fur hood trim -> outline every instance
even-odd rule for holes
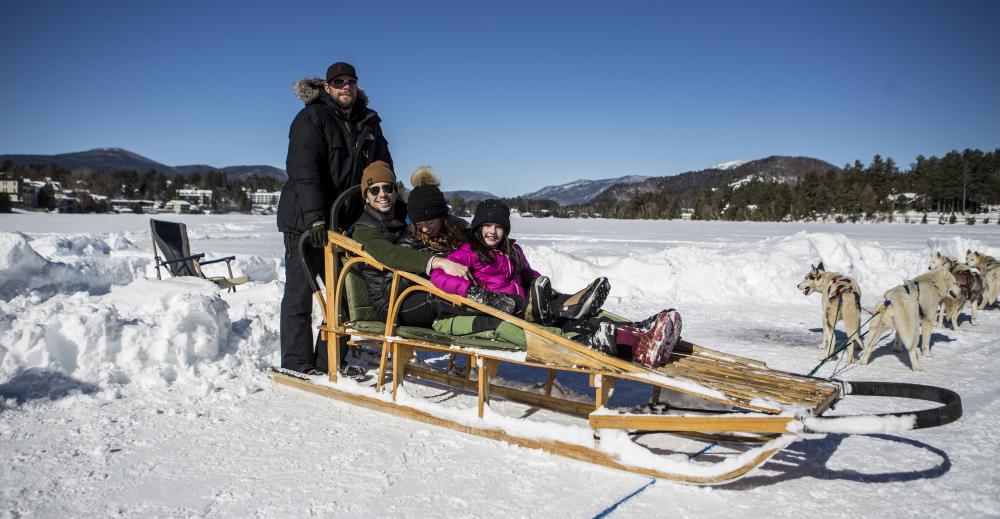
[[[424,186],[440,186],[440,181],[436,175],[433,172],[431,166],[420,166],[411,174],[411,186],[414,188]]]
[[[308,105],[316,100],[324,91],[325,80],[319,77],[305,77],[294,83],[294,90],[298,98]],[[368,106],[368,98],[364,91],[359,87],[357,90],[357,98],[356,103],[364,106]]]

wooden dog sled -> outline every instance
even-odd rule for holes
[[[567,457],[654,477],[696,484],[719,484],[735,480],[759,466],[788,445],[811,434],[896,432],[951,423],[962,415],[959,395],[946,389],[918,385],[827,380],[769,369],[764,363],[680,341],[666,366],[656,369],[603,354],[496,309],[439,290],[423,277],[387,268],[364,251],[360,244],[340,233],[331,231],[325,251],[325,295],[317,287],[316,298],[325,310],[326,324],[320,328],[328,343],[329,377],[310,377],[276,368],[270,374],[276,382],[372,409],[479,436],[541,450]],[[517,325],[524,331],[526,348],[502,341],[450,336],[428,329],[397,326],[395,322],[403,299],[419,290]],[[341,319],[355,267],[362,264],[393,273],[387,322]],[[919,411],[860,416],[822,416],[847,395],[900,397],[933,401],[942,405]],[[706,404],[662,411],[610,409],[607,404],[617,381],[648,386],[655,404],[665,392]],[[339,376],[338,338],[346,336],[351,347],[378,353],[378,371],[368,384]],[[546,377],[533,388],[501,383],[497,376],[500,365],[533,369]],[[593,399],[554,394],[559,374],[587,378],[593,390]],[[712,464],[694,459],[704,443],[726,446]],[[469,403],[468,407],[449,407],[440,402],[443,388],[451,398],[459,394]],[[445,369],[436,369],[418,357],[416,353],[450,359]],[[637,439],[651,436],[669,438],[663,443],[640,445]],[[524,427],[521,422],[534,421],[537,410],[545,410],[540,426]],[[454,369],[454,358],[465,359],[464,374]],[[514,410],[515,417],[492,409],[500,404]],[[400,282],[405,279],[411,286],[400,291]]]

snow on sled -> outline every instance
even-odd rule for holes
[[[797,440],[823,433],[890,433],[947,424],[961,417],[961,398],[951,390],[911,384],[827,380],[770,369],[764,363],[680,341],[666,365],[657,369],[603,354],[516,317],[459,296],[443,292],[421,277],[385,266],[366,253],[358,242],[331,230],[325,252],[325,292],[313,286],[327,319],[320,332],[327,338],[330,376],[308,376],[275,368],[270,373],[275,382],[383,412],[487,438],[541,450],[574,459],[654,477],[694,484],[722,484],[742,477]],[[449,335],[429,329],[399,326],[395,322],[403,299],[420,290],[498,318],[524,331],[524,344]],[[822,416],[847,395],[909,398],[936,402],[942,405],[918,411],[856,416]],[[363,285],[355,269],[362,264],[393,273],[387,321],[366,321],[359,317]],[[375,373],[367,380],[339,377],[337,346],[339,338],[348,336],[350,349],[371,352]],[[616,410],[607,405],[617,382],[651,388],[651,405]],[[501,380],[497,375],[500,368],[538,375],[538,384]],[[565,390],[556,378],[587,380],[594,397]],[[697,404],[680,407],[659,404],[661,394],[675,395]],[[464,361],[464,371],[457,370],[457,361]],[[399,291],[402,279],[410,285]]]

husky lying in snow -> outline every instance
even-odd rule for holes
[[[958,262],[957,258],[942,255],[938,252],[931,260],[929,264],[929,270],[940,268],[946,268],[954,275],[961,290],[961,295],[958,299],[949,297],[942,302],[941,309],[937,319],[937,325],[943,328],[945,318],[950,321],[952,330],[958,329],[958,317],[966,302],[970,302],[971,312],[970,322],[974,324],[977,317],[978,308],[983,298],[983,284],[981,275],[977,270],[965,264]]]
[[[835,348],[834,331],[837,320],[843,321],[847,333],[851,339],[846,358],[853,363],[855,346],[861,348],[860,319],[860,289],[855,280],[835,272],[826,272],[821,261],[818,266],[812,266],[798,287],[806,295],[815,292],[821,294],[823,318],[823,339],[820,346],[825,352],[820,358],[825,358],[832,354]]]
[[[895,330],[894,352],[902,345],[908,352],[912,370],[922,371],[917,356],[918,339],[921,342],[924,356],[931,357],[930,344],[930,334],[938,307],[945,297],[959,298],[961,291],[954,276],[946,267],[929,271],[887,291],[868,331],[868,337],[860,360],[860,364],[868,364],[874,344],[884,332],[891,329]]]
[[[1000,261],[993,257],[975,251],[967,250],[966,261],[969,266],[978,269],[982,277],[983,289],[983,298],[979,306],[979,310],[985,308],[993,304],[1000,295]]]

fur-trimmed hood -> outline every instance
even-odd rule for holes
[[[307,105],[317,100],[325,92],[324,87],[326,81],[319,77],[305,77],[294,83],[294,90],[298,98]],[[367,107],[369,100],[362,88],[358,87],[357,93],[356,106]]]

